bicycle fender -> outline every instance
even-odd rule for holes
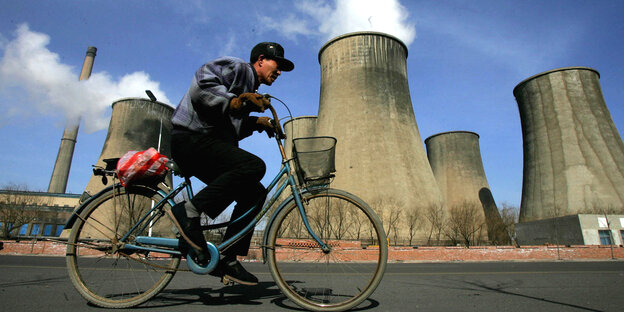
[[[100,191],[96,194],[92,196],[91,196],[84,202],[75,209],[72,214],[69,218],[64,227],[64,229],[71,229],[73,226],[75,222],[78,217],[82,212],[93,200],[114,187],[119,187],[122,185],[118,183],[119,184],[112,185],[105,188]]]

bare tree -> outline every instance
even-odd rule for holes
[[[499,211],[501,216],[502,221],[502,225],[506,234],[507,234],[510,239],[512,243],[519,247],[516,237],[515,228],[515,224],[518,223],[519,212],[519,208],[511,205],[507,203],[503,202],[501,207]]]
[[[309,201],[306,207],[306,215],[309,222],[314,232],[318,234],[319,236],[327,239],[331,238],[333,227],[331,218],[332,216],[332,208],[330,204],[329,199],[321,199]],[[306,230],[303,226],[303,222],[300,226],[296,227],[302,229],[299,231],[303,234]],[[298,213],[291,213],[291,215],[296,215],[300,218]]]
[[[331,216],[330,228],[333,235],[337,240],[342,240],[347,233],[350,227],[349,217],[348,214],[349,210],[349,206],[347,201],[339,200],[335,200],[329,199],[332,213]]]
[[[389,238],[393,235],[395,245],[397,243],[399,232],[400,219],[403,213],[403,203],[395,198],[393,197],[381,197],[372,201],[372,208],[376,213],[379,217],[382,222],[387,237]]]
[[[412,245],[415,236],[422,222],[422,213],[421,208],[417,207],[407,212],[407,215],[405,219],[406,227],[408,230],[408,237],[409,245]]]
[[[435,232],[436,236],[436,241],[439,245],[441,234],[443,230],[446,218],[446,213],[442,205],[438,204],[431,204],[426,207],[425,212],[425,217],[430,225],[427,244],[431,245],[432,236]]]
[[[350,229],[351,237],[356,240],[360,240],[361,236],[366,229],[362,228],[368,224],[368,220],[367,216],[361,213],[358,208],[352,208],[350,212],[351,225]]]
[[[455,205],[451,208],[446,235],[453,243],[459,243],[460,239],[464,244],[467,248],[479,240],[480,234],[483,229],[485,222],[480,212],[481,208],[479,204],[474,202],[465,202]]]
[[[559,219],[562,215],[562,212],[560,207],[556,204],[552,206],[550,213],[552,218],[553,224],[552,223],[554,233],[556,246],[557,250],[558,260],[562,260],[561,259],[559,244]]]
[[[0,195],[0,221],[2,224],[0,235],[5,238],[9,238],[13,236],[16,230],[40,217],[42,214],[38,207],[49,204],[49,201],[43,197],[34,195],[26,186],[13,184],[10,184],[3,187],[3,191]]]

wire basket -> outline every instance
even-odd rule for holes
[[[332,178],[335,171],[335,154],[336,138],[323,136],[324,137],[313,137],[295,138],[293,141],[293,156],[294,154],[299,179],[302,184],[315,185],[329,184],[329,179]]]

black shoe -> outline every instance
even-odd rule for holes
[[[184,202],[174,205],[171,210],[174,216],[184,233],[193,243],[201,248],[201,250],[197,250],[193,247],[195,257],[193,258],[197,264],[201,266],[206,266],[210,259],[209,253],[207,247],[207,243],[201,229],[200,218],[198,217],[192,218],[188,218],[186,214],[186,210],[184,206]],[[182,237],[179,241],[180,246],[179,247],[182,254],[186,254],[191,249],[191,245],[188,244],[186,240]]]
[[[239,261],[235,260],[228,262],[224,260],[217,270],[214,271],[221,270],[219,271],[223,274],[222,277],[225,281],[228,279],[237,283],[245,285],[257,285],[258,281],[257,277],[250,273],[243,267]]]

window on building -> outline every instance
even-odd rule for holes
[[[598,227],[604,228],[608,228],[608,224],[607,219],[606,217],[598,217]]]
[[[35,224],[37,223],[33,224],[32,225],[30,235],[33,236],[35,236],[39,234],[40,226],[40,224]]]
[[[599,231],[600,244],[603,245],[611,245],[612,243],[610,232],[609,230],[599,230],[598,233]]]
[[[621,237],[621,241],[624,246],[624,230],[620,230]]]
[[[64,226],[63,224],[57,224],[56,229],[55,237],[56,236],[61,236]]]
[[[52,232],[52,226],[54,225],[50,224],[45,224],[44,226],[43,235],[46,236],[51,236]]]
[[[27,235],[27,232],[28,224],[25,224],[21,226],[19,231],[18,235],[23,236]]]

